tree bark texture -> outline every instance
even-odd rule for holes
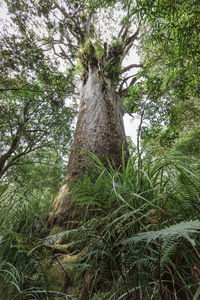
[[[82,88],[80,106],[74,140],[70,157],[68,163],[66,177],[56,198],[54,199],[49,217],[48,223],[51,228],[56,226],[65,228],[69,228],[70,222],[76,221],[80,221],[81,213],[71,200],[69,194],[69,185],[75,181],[83,175],[88,162],[85,159],[85,150],[92,152],[106,165],[107,157],[117,169],[120,167],[122,160],[122,145],[123,146],[128,157],[128,150],[125,135],[123,120],[123,114],[121,108],[121,100],[116,92],[115,83],[108,79],[103,78],[100,74],[97,67],[93,66],[89,66],[88,78]]]

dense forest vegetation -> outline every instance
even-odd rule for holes
[[[3,0],[0,4],[1,11],[0,60],[0,215],[0,300],[58,299],[101,300],[139,299],[144,300],[196,300],[200,299],[200,106],[200,3],[196,0]],[[123,121],[124,113],[140,118],[136,146],[125,135]],[[134,50],[140,55],[140,64],[136,64],[132,58]],[[78,124],[74,130],[75,118]]]

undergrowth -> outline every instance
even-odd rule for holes
[[[85,207],[85,215],[77,228],[49,236],[45,229],[45,218],[49,210],[49,202],[31,198],[28,203],[23,196],[16,201],[14,194],[8,195],[4,192],[1,196],[7,198],[0,201],[1,209],[1,222],[0,233],[1,237],[0,262],[1,290],[7,291],[7,297],[1,299],[101,299],[112,300],[129,299],[144,300],[153,299],[198,300],[200,293],[200,245],[199,241],[200,221],[200,175],[197,162],[178,157],[158,159],[148,159],[145,154],[133,155],[126,164],[124,156],[121,168],[117,171],[110,163],[110,168],[105,168],[95,155],[89,154],[94,166],[93,171],[89,170],[81,180],[73,185],[71,189],[71,195],[76,205]],[[70,296],[67,289],[62,288],[52,290],[52,282],[48,276],[52,261],[56,259],[55,250],[66,246],[70,257],[82,253],[76,263],[70,264],[64,260],[60,268],[70,276],[76,275],[84,288],[84,293],[78,294],[80,287]],[[79,284],[66,276],[68,286]],[[65,252],[59,252],[60,257]]]
[[[75,299],[64,293],[52,289],[53,285],[48,274],[49,268],[51,267],[54,254],[49,248],[42,245],[42,238],[47,235],[47,229],[45,225],[46,218],[49,212],[52,198],[50,193],[46,190],[39,194],[34,191],[27,192],[27,189],[22,188],[11,185],[1,186],[0,207],[0,299],[3,300],[54,299],[57,297],[60,299]]]

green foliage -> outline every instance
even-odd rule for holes
[[[20,299],[18,300],[30,298],[33,299],[55,299],[58,295],[63,299],[68,295],[64,293],[60,293],[52,283],[48,273],[54,261],[54,254],[50,247],[43,247],[41,238],[47,235],[49,231],[46,226],[46,221],[51,207],[51,203],[57,192],[64,175],[64,168],[63,161],[57,153],[52,151],[43,149],[37,157],[33,152],[21,159],[19,164],[10,169],[1,183],[0,188],[0,286],[1,296],[3,300]]]
[[[143,24],[140,37],[140,44],[142,57],[142,61],[145,67],[140,83],[143,88],[144,94],[141,98],[145,104],[145,109],[142,105],[138,108],[140,115],[144,110],[144,119],[148,120],[148,125],[144,125],[142,131],[144,142],[148,144],[152,138],[152,144],[159,140],[162,145],[166,148],[172,147],[176,139],[188,130],[196,130],[199,126],[199,107],[198,103],[199,95],[199,44],[197,41],[199,38],[199,4],[195,1],[159,1],[155,0],[151,1],[142,0],[138,0],[134,9],[134,13],[138,14],[142,20]],[[129,106],[131,109],[131,97],[129,97]]]
[[[0,146],[2,153],[0,171],[1,176],[11,167],[19,162],[19,160],[23,158],[31,152],[35,152],[35,161],[42,153],[42,149],[60,150],[63,155],[67,155],[67,150],[66,145],[70,143],[71,133],[70,123],[73,117],[73,110],[65,105],[64,100],[64,95],[62,91],[58,93],[54,94],[53,90],[48,94],[44,85],[44,87],[37,84],[33,84],[13,92],[8,90],[3,94],[1,94],[1,105],[0,103],[1,113],[0,123],[1,127],[0,138],[1,139]],[[62,76],[58,75],[59,76],[52,76],[51,80],[52,84],[58,85]],[[32,156],[33,160],[34,162],[34,156]]]
[[[54,299],[56,295],[64,298],[64,292],[61,288],[54,293],[51,289],[51,283],[48,273],[51,269],[52,245],[58,251],[66,251],[72,254],[65,256],[73,259],[73,252],[78,253],[76,260],[73,264],[65,263],[61,266],[70,274],[74,291],[81,288],[82,276],[87,282],[87,299],[94,299],[98,297],[105,299],[139,298],[142,291],[142,299],[149,299],[149,295],[153,295],[156,300],[159,296],[168,297],[171,293],[179,299],[184,299],[188,294],[191,299],[198,291],[198,266],[200,246],[198,237],[200,228],[200,213],[198,207],[200,192],[200,179],[199,172],[192,172],[197,161],[184,157],[152,159],[145,152],[141,154],[133,154],[126,163],[125,156],[122,157],[123,164],[119,170],[114,169],[110,163],[107,169],[94,154],[88,153],[89,158],[93,162],[93,166],[80,181],[72,185],[71,192],[75,205],[85,207],[85,215],[83,219],[75,229],[61,232],[47,237],[44,220],[50,206],[50,195],[47,186],[46,191],[26,194],[22,188],[20,193],[2,186],[1,191],[1,215],[0,224],[1,246],[0,251],[1,263],[0,276],[5,276],[2,285],[2,289],[8,292],[7,299],[12,299],[13,295],[18,295],[17,300],[30,293],[34,299]],[[79,283],[71,278],[78,278]],[[58,245],[61,241],[66,244]]]
[[[8,151],[9,157],[3,162],[4,155],[0,157],[3,167],[12,166],[6,169],[7,173],[0,187],[0,278],[0,293],[6,299],[62,299],[80,297],[84,285],[85,299],[197,299],[199,295],[199,264],[200,246],[199,242],[200,216],[199,204],[200,190],[199,151],[199,4],[193,1],[157,1],[137,0],[133,13],[138,14],[148,26],[141,31],[141,46],[145,69],[136,76],[139,81],[130,91],[125,103],[130,113],[136,112],[148,121],[148,126],[140,130],[146,142],[158,142],[165,148],[171,147],[185,155],[192,155],[197,158],[192,160],[182,156],[163,157],[163,153],[157,149],[156,157],[151,155],[153,147],[130,157],[127,162],[123,154],[121,168],[115,170],[109,161],[107,169],[94,155],[89,154],[95,166],[89,170],[82,179],[70,188],[74,206],[85,208],[84,218],[75,229],[49,236],[45,223],[50,207],[50,202],[54,197],[64,174],[63,161],[59,154],[66,155],[66,147],[70,140],[70,123],[74,114],[65,104],[65,96],[69,97],[74,90],[73,81],[73,68],[69,68],[69,63],[74,67],[79,45],[84,45],[79,54],[78,70],[87,77],[88,63],[103,68],[103,75],[118,82],[126,41],[116,40],[107,48],[102,46],[100,37],[94,42],[94,27],[88,27],[89,21],[88,17],[96,13],[99,9],[114,5],[117,1],[67,1],[59,8],[59,2],[50,1],[16,1],[6,0],[13,21],[19,30],[18,35],[13,35],[5,31],[0,46],[0,55],[2,62],[0,73],[1,108],[0,112],[1,138],[0,148],[5,155]],[[61,261],[59,267],[65,275],[62,287],[55,291],[51,289],[56,281],[49,277],[54,258]],[[125,31],[130,28],[130,20],[126,17],[121,21]],[[130,11],[131,1],[119,1],[122,6]],[[52,51],[59,51],[55,63],[51,63]],[[52,10],[59,10],[59,18],[52,20]],[[65,58],[62,71],[58,71],[61,57]],[[44,25],[43,36],[35,34]],[[75,296],[66,295],[68,286]],[[74,260],[74,255],[78,257],[73,264],[68,263],[68,259]],[[71,275],[67,279],[66,271]]]
[[[126,297],[139,299],[142,292],[142,299],[148,299],[153,294],[155,299],[159,299],[160,295],[169,298],[171,294],[178,299],[184,299],[188,294],[191,299],[198,289],[198,277],[191,275],[198,264],[200,246],[198,237],[200,228],[200,215],[196,208],[200,193],[199,184],[200,180],[199,173],[192,174],[191,169],[192,163],[186,158],[166,159],[150,159],[144,155],[133,155],[125,166],[125,162],[120,171],[111,167],[106,169],[94,155],[89,154],[95,165],[95,172],[89,173],[80,181],[72,187],[72,194],[76,205],[85,205],[85,217],[78,228],[49,237],[45,240],[51,242],[62,239],[71,242],[69,247],[80,249],[87,247],[86,253],[79,262],[79,268],[82,264],[83,272],[89,286],[88,299],[95,299],[100,291],[102,299],[122,299]]]
[[[64,155],[68,154],[66,145],[69,145],[71,138],[71,122],[74,116],[74,109],[68,105],[65,99],[73,90],[73,71],[70,67],[65,74],[58,71],[58,64],[51,61],[50,57],[46,56],[38,45],[35,34],[30,31],[26,33],[20,32],[16,35],[11,33],[5,29],[4,35],[0,38],[0,55],[1,59],[0,78],[0,125],[1,129],[0,136],[0,147],[1,151],[0,162],[0,177],[2,177],[8,170],[19,162],[23,158],[31,152],[35,152],[35,156],[33,160],[37,160],[41,153],[43,148],[59,151]]]
[[[100,40],[96,40],[94,44],[95,54],[98,60],[100,60],[104,54],[104,49],[101,44]]]
[[[121,67],[122,66],[118,65],[117,66],[112,64],[112,63],[110,64],[108,63],[105,68],[105,75],[110,79],[118,79],[121,69]]]
[[[189,58],[196,61],[198,54],[199,45],[197,42],[198,38],[199,16],[199,6],[198,2],[190,1],[172,1],[168,2],[155,0],[151,2],[144,0],[138,0],[137,3],[136,9],[139,14],[152,25],[151,30],[152,38],[158,41],[160,39],[162,47],[165,46],[168,53],[172,55],[175,53],[174,50],[178,50],[176,54],[177,54],[172,60]],[[170,46],[173,46],[170,52]]]
[[[93,175],[92,176],[90,172],[88,175],[85,175],[81,182],[77,182],[73,187],[71,193],[73,197],[75,202],[77,206],[100,207],[103,211],[103,209],[107,209],[111,208],[114,204],[116,200],[115,194],[113,189],[112,188],[112,182],[111,177],[110,177],[108,172],[104,171],[99,176],[98,172],[95,177],[95,171]],[[81,185],[81,190],[80,187],[80,183]]]
[[[37,272],[42,265],[42,259],[45,259],[45,252],[40,252],[41,256],[38,255],[39,252],[34,252],[31,256],[31,252],[37,245],[37,241],[32,239],[38,235],[41,230],[45,230],[44,220],[50,208],[50,201],[45,200],[41,201],[40,195],[34,194],[27,199],[22,189],[21,192],[8,188],[1,196],[1,200],[0,204],[1,208],[0,221],[1,219],[0,234],[1,238],[0,257],[0,275],[3,279],[0,284],[1,294],[7,299],[23,299],[24,295],[33,292],[33,299],[41,299],[39,293],[37,298],[37,290],[40,291],[42,286],[42,280],[37,282],[33,279],[33,274]]]
[[[56,195],[56,194],[63,179],[65,174],[65,163],[58,153],[51,151],[46,150],[42,149],[44,150],[39,152],[39,157],[35,157],[35,154],[28,154],[25,158],[21,159],[19,164],[6,173],[7,175],[4,181],[11,184],[13,183],[25,188],[27,191],[30,190],[35,191],[33,190],[41,191],[47,190],[49,194]]]
[[[2,20],[2,35],[0,39],[0,56],[1,60],[0,77],[0,147],[1,151],[0,162],[0,178],[10,169],[14,167],[21,160],[26,160],[25,156],[33,152],[36,156],[29,156],[29,163],[31,158],[33,162],[41,161],[41,157],[48,148],[53,152],[57,151],[58,155],[67,156],[69,144],[70,146],[72,132],[71,125],[75,112],[73,108],[69,106],[66,97],[71,98],[74,88],[73,82],[74,74],[74,69],[66,65],[60,69],[60,63],[59,59],[52,59],[52,54],[41,45],[42,37],[37,34],[41,31],[38,30],[39,22],[37,24],[35,33],[32,26],[35,14],[38,8],[38,17],[43,13],[47,15],[52,5],[52,1],[42,4],[40,0],[33,9],[31,1],[27,1],[4,1],[5,10],[6,12],[6,3],[10,15],[6,19]],[[33,17],[29,24],[25,22],[32,17]],[[42,42],[46,43],[45,38]]]
[[[142,166],[141,154],[132,156],[128,161],[126,166],[125,158],[123,156],[123,163],[122,170],[117,171],[110,165],[110,170],[107,170],[102,164],[97,157],[92,154],[88,155],[94,160],[95,168],[92,172],[92,177],[90,173],[87,175],[79,182],[72,187],[72,194],[75,195],[75,201],[80,205],[84,205],[87,203],[88,206],[97,207],[101,207],[101,209],[108,209],[112,206],[113,207],[118,206],[120,202],[123,203],[131,208],[140,208],[142,203],[147,199],[147,208],[149,203],[154,204],[150,202],[155,200],[159,194],[159,188],[163,189],[159,184],[159,180],[161,185],[165,185],[168,180],[166,177],[166,182],[162,182],[162,175],[163,169],[169,164],[164,160],[156,161],[150,160],[144,164],[144,165],[140,171],[140,165]],[[83,188],[82,190],[80,187],[80,183]],[[126,197],[130,200],[127,202]],[[88,196],[88,202],[86,200]]]
[[[161,135],[163,131],[163,127],[168,125],[169,121],[169,108],[171,104],[171,99],[164,99],[164,96],[166,88],[162,80],[159,76],[149,73],[145,71],[143,71],[138,74],[139,81],[134,86],[130,87],[127,98],[125,99],[124,104],[126,108],[128,113],[132,115],[132,114],[136,113],[142,117],[142,121],[144,120],[146,122],[142,123],[140,135],[144,144],[148,144],[151,139],[154,140],[160,136],[160,142],[162,146],[165,143],[161,142]]]
[[[199,157],[200,155],[200,131],[198,130],[192,130],[183,135],[183,137],[178,140],[175,146],[175,149],[184,155],[191,155],[197,157]]]
[[[18,190],[14,188],[9,188],[5,191],[1,197],[1,212],[0,216],[1,222],[1,233],[10,232],[14,231],[22,234],[27,237],[31,238],[38,235],[43,229],[45,233],[45,223],[44,221],[49,212],[52,198],[52,196],[47,189],[43,192],[43,195],[36,190],[32,192],[29,191],[25,188],[23,189],[18,186]]]
[[[139,107],[140,107],[140,103],[142,98],[142,91],[143,87],[139,84],[135,84],[134,86],[130,87],[129,91],[128,96],[124,101],[124,106],[125,104],[128,113],[135,113],[137,112]]]
[[[30,173],[30,186],[27,181],[19,182],[15,186],[10,184],[6,187],[1,187],[0,206],[0,288],[2,299],[30,299],[55,299],[55,297],[62,297],[59,299],[66,299],[66,297],[74,299],[65,293],[55,289],[56,285],[52,284],[49,273],[55,258],[53,251],[50,247],[43,245],[41,238],[48,234],[48,230],[45,223],[50,210],[51,204],[56,192],[52,186],[52,188],[45,186],[45,179],[42,180],[43,188],[37,186],[37,182],[32,179]],[[41,172],[40,165],[37,171],[37,166],[29,167],[36,176],[36,171]],[[17,171],[19,176],[21,172],[21,179],[23,179],[23,172]],[[46,173],[47,179],[48,182],[48,173]]]
[[[166,228],[156,231],[149,231],[145,233],[138,234],[124,241],[124,243],[132,243],[134,244],[142,241],[146,241],[147,243],[148,244],[160,239],[163,241],[163,240],[167,242],[167,240],[174,239],[178,240],[180,238],[184,238],[190,242],[194,247],[195,243],[195,241],[190,237],[198,234],[199,234],[200,227],[200,223],[199,219],[194,221],[190,221],[186,222],[184,221]]]
[[[69,1],[71,2],[77,6],[78,8],[83,9],[87,8],[88,12],[90,13],[94,13],[100,8],[109,8],[107,7],[112,6],[118,1],[114,0],[82,0],[72,0],[74,1]]]
[[[5,261],[0,264],[0,273],[2,280],[0,285],[1,291],[1,296],[3,300],[6,299],[14,300],[15,299],[19,300],[28,299],[43,299],[41,300],[48,299],[56,299],[57,296],[61,299],[77,299],[65,293],[64,293],[46,289],[47,282],[42,282],[42,278],[39,282],[31,277],[33,271],[34,273],[34,268],[39,266],[37,264],[38,260],[36,259],[33,261],[30,260],[30,257],[27,257],[27,261],[29,264],[22,272],[18,270],[15,266]],[[40,277],[44,276],[41,271]],[[18,246],[17,251],[20,251]],[[22,262],[22,256],[21,259]]]

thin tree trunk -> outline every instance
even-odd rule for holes
[[[48,224],[51,228],[56,226],[60,227],[69,228],[70,221],[80,221],[81,213],[73,204],[69,196],[69,184],[74,182],[83,175],[87,164],[86,160],[84,159],[85,155],[84,150],[88,150],[98,156],[98,157],[105,165],[108,159],[112,161],[116,168],[120,167],[122,160],[122,146],[124,143],[124,148],[128,157],[128,150],[126,142],[123,121],[123,114],[120,108],[121,105],[119,97],[116,92],[115,85],[110,79],[103,79],[98,71],[98,68],[89,66],[89,71],[87,80],[82,89],[80,107],[72,151],[70,156],[65,179],[57,196],[53,202],[48,221]]]

